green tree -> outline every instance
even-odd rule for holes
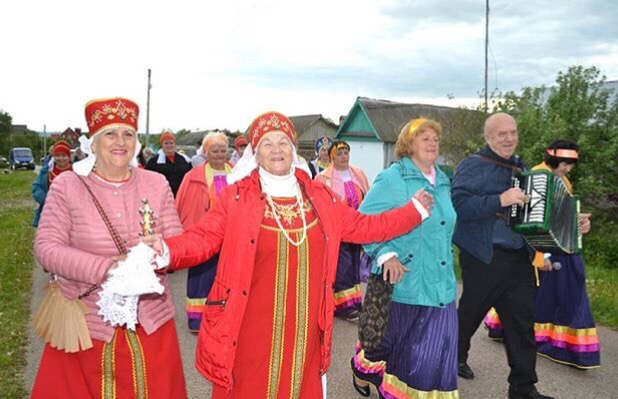
[[[596,67],[585,68],[581,66],[572,66],[565,72],[560,72],[557,77],[555,86],[550,88],[542,87],[525,88],[519,95],[513,92],[506,93],[504,100],[498,103],[495,110],[508,112],[517,119],[520,136],[520,142],[518,151],[529,164],[536,164],[542,160],[545,147],[556,139],[576,140],[580,147],[580,159],[577,167],[570,176],[578,193],[585,193],[584,199],[596,207],[611,208],[615,210],[618,206],[615,202],[608,201],[609,196],[618,192],[618,165],[617,161],[618,147],[618,101],[612,101],[612,92],[604,86],[606,79]]]
[[[0,155],[8,155],[10,144],[10,138],[12,130],[12,118],[10,114],[0,109]]]
[[[484,113],[479,110],[480,105],[474,109],[463,106],[459,107],[450,113],[447,119],[442,121],[444,132],[440,145],[441,149],[440,151],[444,159],[444,163],[448,165],[455,166],[464,158],[478,150],[483,144],[483,140],[482,131],[485,117]]]
[[[185,136],[190,133],[191,133],[191,131],[187,129],[180,129],[182,130],[178,130],[175,135],[177,140]]]

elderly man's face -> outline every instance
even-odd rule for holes
[[[490,117],[485,133],[485,141],[496,154],[506,159],[510,158],[515,152],[518,142],[518,134],[517,125],[514,119],[508,115],[504,114],[498,114]]]
[[[269,134],[262,138],[257,148],[256,159],[257,164],[263,168],[268,172],[272,174],[281,176],[286,175],[290,172],[293,159],[293,147],[292,143],[284,133],[275,132]]]

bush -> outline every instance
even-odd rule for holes
[[[584,256],[589,267],[600,267],[608,269],[613,269],[618,271],[618,233],[616,221],[611,218],[604,216],[597,217],[593,214],[591,219],[592,223],[592,228],[589,234],[584,236]]]

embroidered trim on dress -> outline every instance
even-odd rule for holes
[[[278,253],[275,277],[274,309],[273,318],[273,329],[271,351],[269,365],[269,379],[267,393],[267,398],[272,399],[276,399],[279,385],[283,359],[284,339],[284,331],[286,315],[285,312],[285,301],[287,296],[288,270],[289,257],[287,237],[280,233],[277,236],[277,249]]]
[[[101,365],[102,370],[101,387],[101,395],[102,399],[116,399],[115,361],[115,353],[117,338],[117,329],[115,329],[111,342],[104,344],[102,352]]]
[[[146,366],[144,355],[139,337],[134,330],[125,330],[126,339],[130,350],[132,363],[133,377],[134,391],[136,399],[146,399],[149,397],[148,392]]]

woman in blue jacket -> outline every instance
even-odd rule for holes
[[[70,145],[65,141],[60,139],[52,148],[50,152],[52,156],[52,160],[48,163],[44,163],[32,186],[32,196],[39,205],[35,211],[33,226],[38,227],[39,221],[41,214],[49,188],[55,177],[65,171],[73,169],[70,160]]]
[[[381,397],[396,398],[422,397],[443,398],[458,398],[457,381],[457,344],[456,281],[453,269],[453,258],[451,242],[456,216],[450,197],[450,181],[435,163],[438,157],[441,126],[435,121],[422,118],[412,120],[403,127],[395,146],[396,162],[379,174],[360,208],[361,213],[374,214],[403,205],[418,189],[424,189],[434,197],[434,206],[429,217],[418,227],[407,234],[386,242],[363,246],[373,261],[372,274],[382,274],[394,284],[387,327],[383,338],[374,350],[365,350],[360,344],[351,362],[354,376],[354,387],[363,396],[370,396],[370,382],[378,390]]]

